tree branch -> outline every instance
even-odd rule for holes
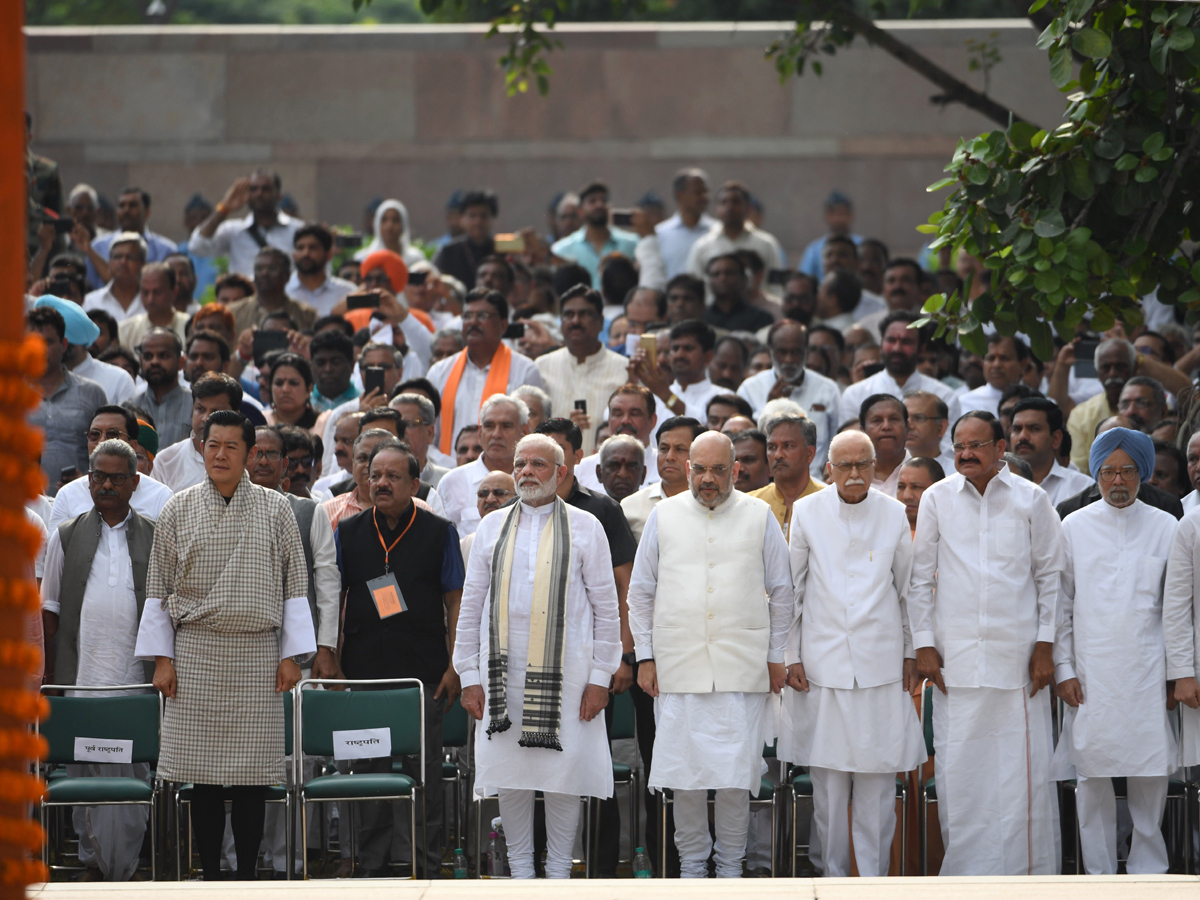
[[[1200,123],[1194,125],[1187,143],[1177,156],[1175,163],[1168,178],[1163,187],[1161,196],[1138,235],[1141,239],[1149,241],[1160,219],[1165,212],[1171,196],[1180,177],[1184,166],[1189,157],[1195,152],[1200,141]]]
[[[841,2],[834,2],[827,5],[825,18],[862,36],[871,44],[880,48],[942,89],[944,93],[944,102],[958,102],[976,111],[1006,129],[1011,121],[1029,121],[1010,109],[976,90],[870,20],[860,15]]]

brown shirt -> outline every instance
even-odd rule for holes
[[[259,305],[256,294],[230,304],[229,310],[235,319],[235,333],[240,335],[243,331],[254,326],[261,327],[265,319],[270,312]],[[285,312],[296,322],[298,330],[306,330],[311,328],[318,317],[316,309],[307,303],[288,298],[287,303],[280,309]]]
[[[763,500],[768,504],[784,532],[785,539],[790,539],[790,523],[792,511],[792,506],[787,503],[775,484],[770,484],[765,487],[755,491],[749,492],[749,496]],[[810,478],[808,484],[802,493],[801,498],[808,496],[826,487],[822,482]]]

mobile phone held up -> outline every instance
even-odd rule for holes
[[[496,253],[524,253],[526,248],[524,236],[512,233],[502,233],[494,235],[494,245]]]
[[[629,209],[614,209],[611,213],[611,222],[613,226],[623,228],[629,228],[633,227],[633,210]]]
[[[519,322],[512,322],[507,327],[503,335],[504,339],[516,340],[524,337],[526,332],[526,324]]]
[[[786,269],[771,269],[768,273],[768,284],[780,286],[785,286],[792,272]]]
[[[282,350],[286,351],[289,347],[289,341],[287,333],[283,331],[272,331],[256,330],[253,337],[253,356],[256,366],[261,368],[264,357],[269,353],[276,350]]]
[[[1099,342],[1095,340],[1080,340],[1075,347],[1075,362],[1073,368],[1074,373],[1077,378],[1096,378],[1097,374],[1095,366],[1095,353]]]
[[[367,366],[363,372],[363,381],[365,394],[369,394],[375,391],[383,393],[385,385],[384,380],[385,371],[382,367],[376,366]]]
[[[346,296],[347,308],[351,310],[368,308],[373,309],[379,308],[381,294],[377,291],[365,291],[350,294]]]

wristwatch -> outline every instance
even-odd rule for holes
[[[630,651],[623,654],[621,658],[622,662],[633,667],[637,663],[635,651]]]

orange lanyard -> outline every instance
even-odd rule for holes
[[[390,573],[389,557],[392,550],[403,538],[412,525],[415,519],[417,509],[414,502],[412,515],[408,524],[401,533],[390,546],[385,545],[377,519],[377,508],[373,508],[373,521],[381,547],[385,550],[385,574]]]

